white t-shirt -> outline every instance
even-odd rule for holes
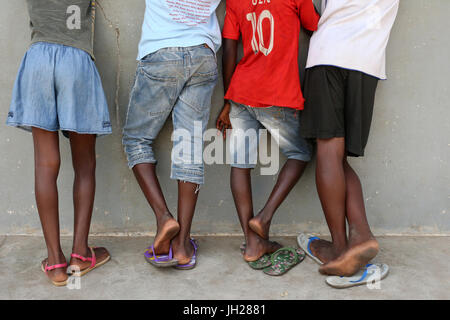
[[[319,65],[332,65],[347,69],[356,70],[376,77],[380,79],[386,79],[385,67],[386,63],[386,48],[391,30],[398,12],[399,0],[322,0],[322,14],[317,31],[312,35],[307,64],[307,69]]]
[[[215,11],[221,0],[146,0],[146,6],[141,38],[138,55],[138,60],[160,49],[170,47],[186,47],[204,44],[206,43],[210,48],[217,52],[221,45],[221,31]]]

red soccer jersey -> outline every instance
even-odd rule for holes
[[[244,56],[237,66],[225,97],[236,102],[255,107],[277,106],[303,109],[304,99],[301,90],[298,63],[298,56],[300,25],[309,30],[315,31],[318,25],[319,17],[314,8],[312,0],[227,0],[225,22],[223,30],[223,38],[238,40],[242,34]]]

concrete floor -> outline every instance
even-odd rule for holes
[[[199,237],[200,252],[198,268],[190,271],[180,271],[169,269],[157,269],[146,263],[143,257],[143,249],[150,244],[150,239],[143,237],[138,238],[118,237],[92,237],[91,242],[97,246],[104,246],[109,249],[113,257],[111,261],[97,270],[82,278],[80,290],[53,287],[39,269],[39,264],[46,252],[42,237],[0,236],[0,299],[195,299],[404,299],[450,299],[450,237],[379,237],[382,249],[376,261],[386,263],[391,267],[391,273],[381,284],[381,289],[371,290],[364,286],[341,290],[334,289],[324,284],[325,277],[317,273],[318,266],[308,258],[283,277],[275,278],[253,270],[244,263],[239,252],[241,237]],[[70,253],[71,243],[69,238],[64,238],[62,242],[66,254]],[[295,238],[276,239],[285,245],[295,245]]]

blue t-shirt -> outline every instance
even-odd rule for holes
[[[146,7],[138,56],[138,60],[140,60],[149,54],[163,48],[172,47],[185,47],[206,44],[217,53],[221,45],[221,35],[220,28],[215,11],[221,0],[146,0]]]

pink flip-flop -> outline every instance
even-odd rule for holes
[[[66,280],[62,281],[54,281],[49,277],[48,272],[53,270],[58,269],[66,268],[69,265],[66,263],[53,265],[51,266],[48,265],[48,262],[49,261],[45,262],[45,267],[43,263],[41,263],[41,269],[47,276],[54,285],[59,287],[62,286],[66,286],[68,282],[68,277]]]
[[[109,255],[103,260],[99,262],[97,261],[94,249],[98,247],[89,247],[89,248],[91,252],[91,257],[85,257],[75,253],[70,254],[72,258],[74,258],[78,259],[84,262],[87,261],[91,261],[91,265],[87,268],[78,272],[75,269],[79,267],[77,266],[72,266],[74,265],[69,266],[70,271],[72,276],[76,276],[80,277],[86,274],[94,269],[99,267],[101,266],[110,260],[111,256]]]

